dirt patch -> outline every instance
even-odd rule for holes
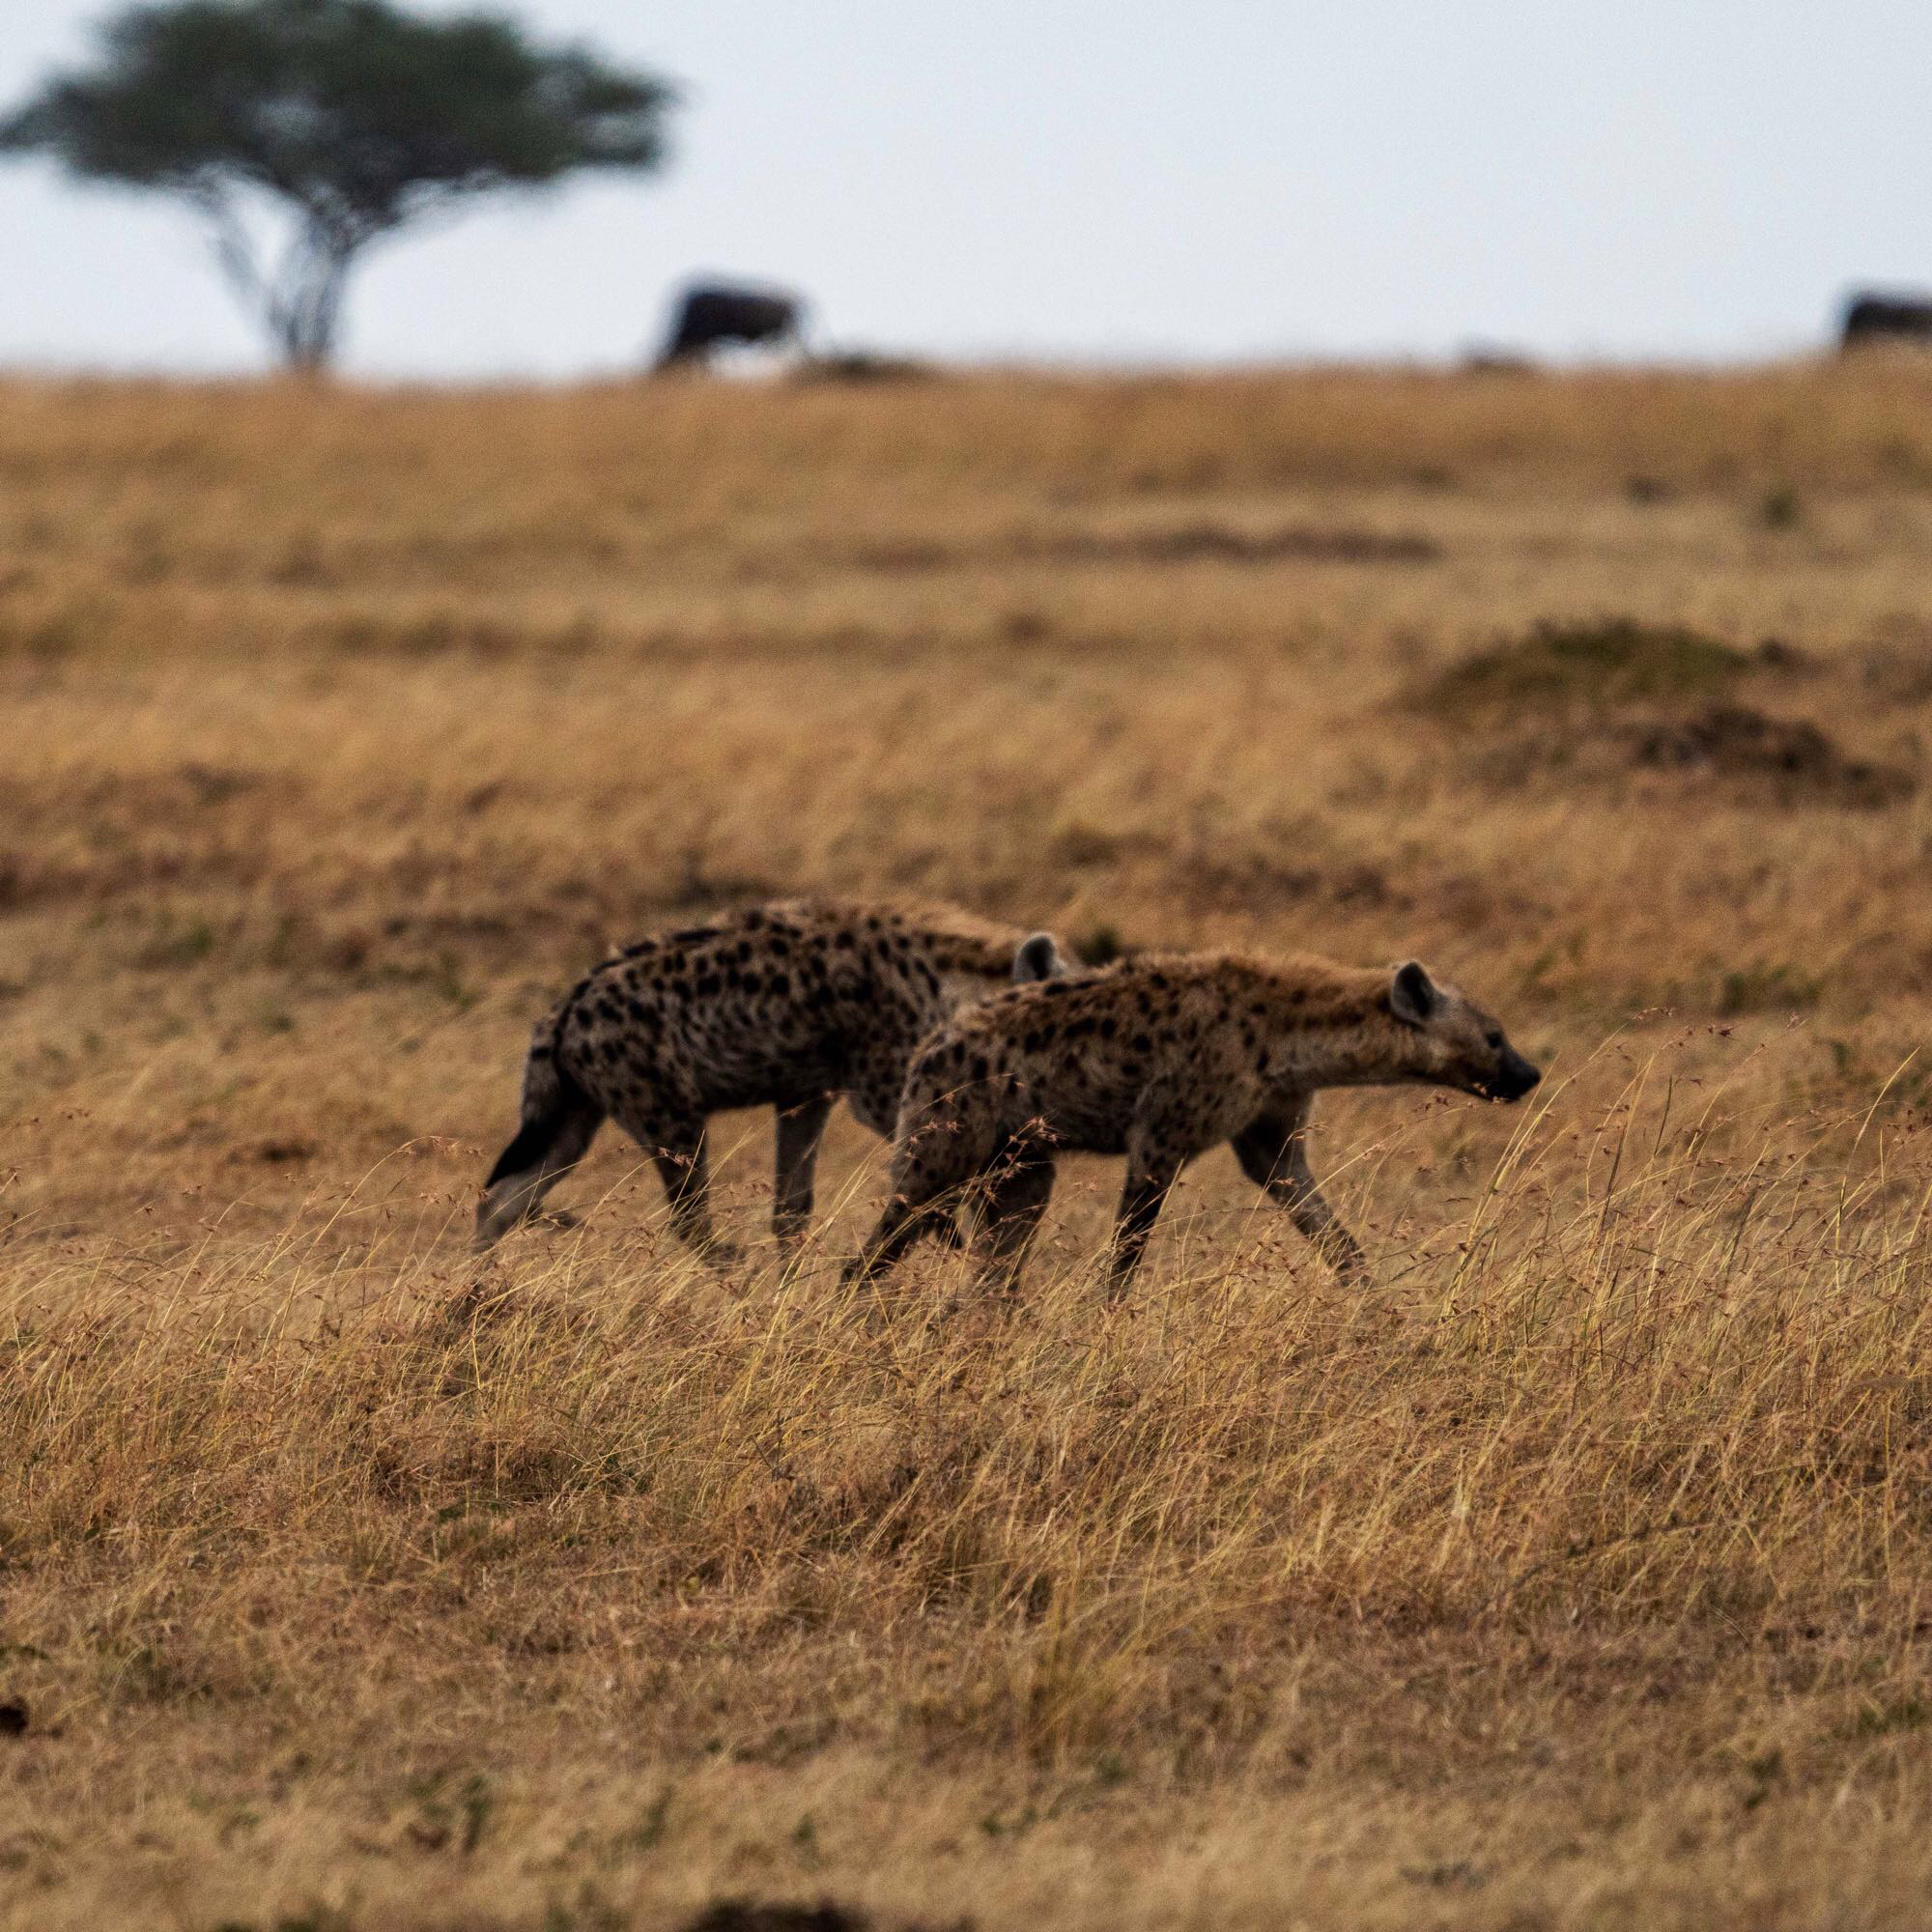
[[[1251,563],[1289,560],[1379,564],[1413,564],[1438,561],[1442,552],[1435,540],[1414,532],[1381,532],[1355,528],[1280,527],[1270,530],[1244,530],[1211,523],[1198,523],[1172,528],[1114,534],[1085,533],[1053,540],[1038,553],[1054,560],[1137,561],[1160,563],[1206,561]]]
[[[1740,704],[1716,704],[1688,719],[1658,720],[1627,725],[1621,734],[1634,765],[1772,781],[1798,794],[1874,809],[1911,795],[1917,787],[1914,776],[1902,769],[1846,755],[1821,726],[1808,719],[1779,719]]]
[[[1904,640],[1880,641],[1867,646],[1857,661],[1860,679],[1865,691],[1878,701],[1900,706],[1915,706],[1932,699],[1932,639],[1911,638]]]
[[[1477,773],[1491,782],[1510,786],[1542,772],[1606,781],[1634,770],[1670,772],[1741,789],[1769,802],[1878,809],[1914,793],[1918,781],[1907,770],[1848,754],[1814,719],[1778,716],[1737,699],[1734,688],[1746,681],[1777,686],[1815,670],[1810,656],[1781,639],[1768,637],[1749,648],[1685,626],[1650,625],[1620,617],[1586,623],[1544,623],[1429,678],[1410,693],[1408,707],[1465,727]],[[1507,729],[1509,716],[1542,714],[1535,725]]]
[[[1781,640],[1769,639],[1747,649],[1688,627],[1647,624],[1622,617],[1582,623],[1544,623],[1429,678],[1409,696],[1412,706],[1439,715],[1455,716],[1518,708],[1607,707],[1634,702],[1716,696],[1750,674],[1802,668],[1803,655]]]
[[[865,546],[851,554],[850,562],[863,569],[907,573],[988,565],[1036,562],[1182,564],[1211,562],[1249,565],[1290,561],[1381,565],[1424,564],[1438,561],[1443,552],[1435,541],[1418,532],[1385,532],[1346,526],[1331,528],[1293,526],[1252,530],[1211,521],[1126,531],[1015,532],[1009,537],[971,547],[914,541]]]
[[[714,1904],[687,1923],[686,1932],[867,1932],[869,1922],[866,1916],[826,1901],[814,1906],[757,1904],[728,1899]]]
[[[1614,784],[1634,773],[1665,774],[1704,789],[1723,791],[1741,801],[1776,807],[1827,806],[1854,810],[1879,810],[1915,794],[1918,782],[1913,773],[1900,767],[1848,754],[1813,719],[1776,717],[1744,704],[1719,701],[1685,715],[1629,715],[1563,721],[1491,742],[1474,758],[1475,773],[1489,782],[1507,789],[1537,777]]]
[[[825,1900],[810,1907],[791,1904],[759,1904],[739,1900],[725,1900],[715,1903],[688,1922],[683,1932],[874,1932],[874,1922],[867,1914]],[[944,1928],[905,1923],[894,1929],[880,1925],[876,1932],[970,1932],[972,1920],[963,1918]]]

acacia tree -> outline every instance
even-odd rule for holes
[[[210,224],[220,267],[291,366],[315,370],[330,359],[350,269],[369,243],[433,213],[487,191],[546,186],[582,169],[647,171],[660,165],[672,89],[660,77],[612,68],[582,49],[537,46],[508,18],[478,14],[428,20],[381,0],[167,0],[128,9],[101,28],[97,61],[86,70],[58,75],[0,124],[0,154],[47,153],[74,176],[167,193],[190,203]],[[264,210],[279,212],[284,238],[272,249],[262,241]]]

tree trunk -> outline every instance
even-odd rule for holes
[[[350,237],[309,223],[285,268],[282,286],[273,296],[270,312],[289,369],[313,375],[327,368],[332,359],[347,277],[356,244]]]
[[[318,374],[329,365],[335,347],[347,279],[356,250],[367,238],[306,212],[273,274],[266,273],[235,211],[217,190],[196,197],[213,227],[217,259],[241,300],[259,315],[285,368],[306,374]]]

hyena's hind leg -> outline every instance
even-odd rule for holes
[[[572,1082],[550,1073],[542,1080],[527,1080],[523,1125],[499,1156],[489,1177],[476,1214],[474,1244],[480,1252],[533,1213],[551,1188],[582,1158],[605,1117],[603,1110]]]
[[[773,1235],[781,1241],[795,1241],[808,1232],[813,1208],[815,1163],[822,1137],[837,1096],[827,1093],[791,1107],[781,1107],[777,1114],[775,1188],[772,1220]]]
[[[708,1163],[704,1117],[696,1113],[671,1117],[619,1111],[612,1117],[651,1156],[664,1185],[673,1233],[714,1265],[724,1266],[739,1259],[740,1249],[715,1233],[710,1212]]]

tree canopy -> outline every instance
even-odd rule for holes
[[[50,154],[74,176],[171,193],[193,204],[211,223],[222,268],[292,364],[314,368],[329,359],[350,265],[368,243],[449,204],[490,191],[542,187],[582,170],[649,171],[661,165],[673,89],[659,76],[613,68],[583,48],[539,46],[511,19],[484,14],[427,19],[381,0],[165,0],[128,9],[101,28],[98,59],[87,70],[56,75],[0,125],[0,152]],[[292,216],[291,235],[275,259],[266,259],[248,216],[266,201]]]

